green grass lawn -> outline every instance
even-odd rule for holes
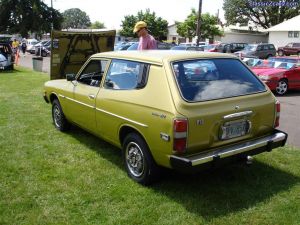
[[[0,225],[24,224],[28,225],[39,224],[122,224],[126,225],[155,224],[193,225],[200,224],[230,224],[287,225],[300,224],[300,150],[289,146],[256,156],[253,166],[233,165],[218,170],[202,172],[194,175],[184,175],[169,171],[164,172],[163,180],[150,187],[144,187],[135,183],[128,178],[122,164],[120,151],[114,147],[78,128],[72,128],[68,133],[62,133],[53,128],[50,105],[45,103],[42,97],[43,83],[49,79],[49,75],[18,67],[14,72],[0,72]]]

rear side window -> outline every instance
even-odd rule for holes
[[[144,63],[124,60],[113,60],[107,73],[105,81],[105,88],[119,90],[119,89],[123,90],[127,90],[138,89],[142,88],[146,85],[149,65]]]
[[[274,45],[269,45],[270,50],[275,50],[275,49]]]
[[[238,60],[234,59],[203,59],[199,60],[176,62],[172,64],[176,80],[182,96],[187,101],[195,102],[219,99],[251,94],[266,91],[265,87],[257,77],[245,66]]]

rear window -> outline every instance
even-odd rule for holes
[[[175,62],[172,65],[175,77],[182,96],[186,101],[195,102],[219,99],[251,94],[261,92],[266,90],[265,87],[257,77],[244,65],[239,60],[233,59],[203,59],[199,60],[194,60]]]

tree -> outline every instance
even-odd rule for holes
[[[200,39],[204,39],[208,38],[209,39],[213,39],[215,35],[216,36],[222,36],[223,32],[216,26],[218,22],[218,18],[207,13],[205,14],[201,14],[201,22],[200,27],[201,35]],[[185,20],[184,22],[176,22],[177,29],[177,33],[181,36],[183,37],[192,38],[196,36],[197,19],[198,13],[195,9],[192,9],[192,11]]]
[[[137,35],[133,33],[133,29],[136,22],[140,21],[144,21],[146,22],[151,34],[157,39],[160,40],[166,39],[167,35],[167,32],[168,22],[160,17],[156,16],[155,12],[150,13],[150,9],[146,9],[146,12],[140,11],[136,14],[138,15],[127,15],[122,22],[121,26],[122,28],[120,32],[120,35],[127,37],[132,37]]]
[[[97,21],[94,22],[94,24],[93,22],[89,28],[94,29],[101,29],[106,28],[104,24],[104,23]]]
[[[300,12],[300,5],[299,1],[293,0],[274,0],[270,1],[260,0],[224,0],[223,8],[225,12],[225,18],[228,24],[232,24],[239,23],[247,25],[249,20],[255,23],[253,24],[259,25],[266,29],[282,22],[287,19],[297,16]]]
[[[70,8],[72,9],[65,10],[63,13],[64,21],[62,26],[64,29],[75,28],[79,28],[81,29],[88,28],[91,24],[89,16],[83,11],[82,11],[78,8]]]
[[[60,30],[63,19],[62,15],[58,11],[54,9],[49,7],[40,0],[0,0],[0,30],[5,33],[20,33],[24,37],[28,37],[28,32],[43,33],[47,33],[51,31],[51,26],[52,20],[55,28]]]

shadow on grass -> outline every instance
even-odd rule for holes
[[[169,170],[163,170],[162,179],[157,183],[149,187],[157,193],[166,196],[171,200],[183,205],[189,212],[196,214],[208,220],[226,215],[246,209],[254,206],[269,199],[280,192],[285,191],[289,189],[296,184],[300,182],[300,178],[261,162],[255,161],[253,165],[249,166],[242,164],[228,165],[216,170],[208,170],[200,172],[196,174],[181,174],[177,172]],[[124,171],[121,155],[121,151],[115,147],[88,133],[78,128],[74,128],[68,133],[92,150],[97,152],[100,156],[108,160]],[[263,153],[266,154],[273,154],[271,153]]]

